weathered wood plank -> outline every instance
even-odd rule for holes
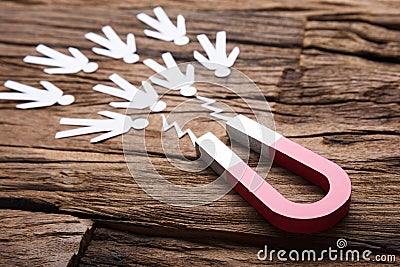
[[[295,266],[314,266],[316,263],[312,261],[293,261],[288,257],[289,251],[284,256],[288,261],[278,261],[275,251],[271,259],[268,253],[266,260],[262,260],[264,254],[260,253],[261,261],[257,257],[257,253],[265,247],[263,246],[253,246],[215,239],[204,239],[200,242],[197,240],[186,240],[155,236],[148,236],[101,228],[99,228],[94,231],[93,239],[84,256],[79,263],[80,267],[99,266],[185,266],[191,265],[198,266],[255,266],[272,264],[276,265]],[[375,266],[380,264],[376,262],[371,262],[363,261],[361,257],[361,262],[355,261],[345,261],[346,266]],[[338,262],[331,262],[326,254],[323,261],[317,261],[329,266],[337,266]],[[317,258],[321,257],[321,250],[326,248],[322,247],[316,249],[312,247],[308,249],[315,249]],[[275,250],[279,250],[279,247],[271,247],[266,240],[267,251]],[[369,257],[372,259],[377,254],[373,254]],[[298,250],[301,256],[302,251]],[[335,243],[330,246],[335,247]],[[351,247],[351,243],[347,243]]]
[[[94,232],[93,239],[84,256],[80,261],[79,266],[135,266],[139,265],[146,266],[186,266],[190,265],[201,266],[251,266],[258,263],[256,254],[258,248],[244,245],[240,247],[234,244],[226,244],[211,240],[204,243],[168,238],[164,238],[131,234],[130,233],[100,228]]]
[[[71,5],[81,5],[78,11],[66,5],[44,5],[45,1],[25,2],[31,4],[28,9],[15,2],[2,2],[0,32],[0,82],[11,79],[36,86],[39,80],[49,80],[77,97],[77,102],[71,107],[53,107],[31,111],[14,110],[15,103],[0,101],[0,178],[0,203],[2,207],[21,201],[43,202],[60,212],[72,212],[99,220],[105,228],[110,226],[143,233],[206,239],[210,236],[259,245],[265,243],[282,247],[331,244],[339,237],[350,240],[359,247],[400,253],[398,196],[400,123],[399,110],[399,9],[395,1],[346,1],[331,2],[319,1],[294,1],[278,3],[263,1],[230,5],[208,1],[194,6],[192,2],[162,1],[172,16],[181,13],[188,16],[188,33],[193,42],[183,47],[145,38],[143,32],[144,26],[133,17],[135,13],[149,10],[154,4],[144,1],[108,2],[106,6],[91,7],[92,1],[81,3],[70,1]],[[153,73],[142,64],[129,65],[95,55],[90,52],[91,43],[82,37],[88,31],[98,31],[105,24],[111,24],[121,35],[132,31],[137,37],[139,52],[143,59],[149,57],[159,60],[161,52],[172,51],[180,63],[193,59],[192,51],[201,47],[195,42],[195,34],[206,33],[211,37],[220,29],[228,30],[229,49],[236,45],[240,45],[241,53],[235,67],[253,79],[270,102],[278,131],[320,154],[340,164],[349,174],[353,184],[353,202],[349,215],[335,227],[322,233],[304,236],[284,233],[271,226],[234,192],[209,205],[188,209],[167,206],[149,197],[138,187],[128,171],[123,157],[120,137],[95,145],[88,143],[91,135],[55,141],[53,136],[56,132],[68,128],[57,124],[61,117],[98,118],[96,112],[110,108],[107,103],[116,99],[93,91],[91,87],[98,83],[110,84],[107,77],[115,71],[137,85]],[[100,65],[100,70],[94,74],[48,76],[39,67],[22,63],[22,56],[34,53],[34,47],[39,41],[60,49],[73,45],[81,49]],[[283,169],[275,167],[267,178],[283,195],[295,201],[314,201],[322,196],[321,191]],[[154,142],[148,148],[153,163],[161,169],[166,179],[177,184],[198,184],[212,181],[216,176],[209,170],[195,174],[178,171],[166,161],[158,143]],[[237,112],[248,114],[249,110],[223,90],[205,87],[202,92],[234,107]],[[199,134],[212,127],[222,139],[225,135],[223,129],[210,120],[204,119],[192,129]],[[151,115],[151,124],[145,135],[150,139],[158,137],[161,124],[159,116]],[[182,142],[184,153],[194,158],[194,151],[186,137]],[[170,107],[177,104],[182,100],[172,93],[166,96]],[[143,160],[143,151],[137,151],[137,162]],[[255,104],[261,106],[261,101],[254,99]]]
[[[370,13],[374,11],[374,15],[391,14],[397,14],[398,1],[394,0],[368,0],[364,1],[344,0],[327,1],[315,0],[305,0],[295,1],[286,0],[277,2],[273,1],[257,1],[247,0],[238,2],[234,2],[227,0],[208,0],[199,2],[194,5],[192,1],[187,0],[178,2],[171,0],[160,0],[155,4],[170,8],[196,10],[248,10],[252,11],[263,10],[268,10],[278,12],[288,12],[304,14],[312,14],[330,11],[335,12],[363,11]],[[128,9],[147,8],[153,8],[155,5],[154,1],[150,0],[139,1],[131,0],[124,1],[90,0],[83,2],[76,0],[53,0],[51,3],[57,6],[88,6],[94,9],[107,7],[108,8]],[[2,5],[10,7],[23,7],[28,4],[33,8],[39,9],[49,4],[48,0],[20,0],[16,1],[7,1]],[[388,21],[393,21],[393,19],[381,17]]]
[[[69,215],[57,214],[49,214],[38,212],[34,212],[15,210],[0,210],[0,266],[75,266],[79,258],[91,237],[92,223],[89,219],[80,219]]]

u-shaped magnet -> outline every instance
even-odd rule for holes
[[[321,156],[288,139],[274,131],[242,115],[238,115],[227,122],[226,130],[231,140],[245,145],[249,145],[251,150],[259,153],[266,152],[271,152],[275,153],[273,161],[322,188],[327,194],[321,199],[312,203],[298,203],[288,200],[252,169],[238,156],[212,133],[207,133],[196,140],[196,149],[200,157],[208,162],[212,162],[211,167],[216,173],[225,175],[228,183],[232,185],[236,191],[273,225],[288,232],[307,233],[322,231],[336,224],[347,214],[350,205],[351,189],[351,182],[345,171],[336,164]]]

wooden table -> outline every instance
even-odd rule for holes
[[[14,101],[0,101],[0,207],[0,266],[95,266],[126,265],[170,266],[207,265],[244,266],[269,263],[257,261],[257,252],[266,245],[271,249],[326,249],[330,246],[335,247],[337,238],[347,239],[349,249],[370,249],[375,254],[395,254],[400,262],[399,152],[400,130],[400,3],[394,0],[366,1],[347,0],[275,1],[137,1],[26,0],[22,1],[1,1],[0,6],[0,83],[9,79],[37,87],[40,80],[49,80],[77,98],[72,106],[56,106],[32,110],[16,110]],[[93,44],[83,37],[89,31],[100,32],[101,27],[110,24],[120,34],[135,33],[141,59],[152,58],[159,60],[162,52],[171,51],[180,63],[193,60],[193,50],[202,50],[195,37],[203,32],[213,39],[216,31],[226,30],[230,49],[238,45],[241,51],[235,67],[254,80],[269,102],[279,132],[342,166],[350,176],[353,186],[352,204],[348,216],[333,228],[316,234],[290,234],[273,227],[238,195],[232,192],[212,204],[191,208],[181,208],[164,204],[150,197],[136,184],[128,170],[122,150],[121,136],[95,145],[89,143],[90,136],[55,140],[54,133],[69,128],[58,123],[61,117],[99,118],[98,110],[111,110],[107,103],[116,99],[91,90],[96,83],[110,84],[107,76],[116,72],[136,85],[154,73],[141,63],[132,65],[93,54],[90,50]],[[101,66],[94,74],[46,75],[39,66],[22,63],[23,56],[35,54],[34,48],[39,42],[63,51],[69,46],[76,46]],[[151,13],[151,8],[162,5],[171,17],[182,14],[186,17],[190,44],[182,47],[148,38],[143,35],[144,25],[134,17],[139,12]],[[324,195],[319,189],[284,169],[274,165],[266,179],[285,196],[294,201],[314,201]],[[216,177],[211,169],[197,174],[181,172],[166,164],[163,173],[166,179],[177,184],[211,182]],[[224,91],[206,92],[218,100],[241,110],[241,106]],[[155,143],[148,151],[153,162],[165,165],[166,159]],[[155,129],[161,125],[159,117],[152,116],[148,140],[156,140],[159,135]],[[192,129],[200,133],[213,125],[212,119],[205,119]],[[186,154],[193,156],[194,152],[187,137],[181,140]],[[178,104],[179,96],[170,95],[169,104]],[[225,134],[220,128],[216,133],[221,139]],[[138,152],[137,161],[146,156]]]

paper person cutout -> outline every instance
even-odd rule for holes
[[[127,63],[136,63],[139,59],[139,55],[135,54],[136,50],[135,36],[131,33],[127,34],[126,43],[122,41],[113,29],[109,26],[103,26],[102,30],[104,34],[108,39],[101,36],[92,32],[86,33],[85,37],[91,41],[100,45],[104,47],[104,48],[93,47],[92,49],[94,53],[108,57],[116,59],[123,59]]]
[[[68,49],[72,56],[68,56],[61,53],[42,44],[41,44],[36,47],[36,51],[48,57],[27,56],[22,60],[25,62],[35,64],[51,66],[56,68],[50,68],[44,69],[44,72],[51,74],[61,74],[76,73],[82,70],[85,72],[90,73],[95,71],[99,68],[97,64],[89,61],[89,59],[76,48],[70,47]]]
[[[9,80],[4,83],[4,86],[8,88],[19,92],[20,93],[10,92],[4,92],[0,93],[0,99],[9,100],[14,100],[33,101],[28,103],[18,104],[16,107],[20,109],[25,109],[42,107],[51,106],[57,103],[61,105],[68,105],[74,102],[74,97],[71,95],[63,95],[63,91],[61,90],[51,83],[46,81],[40,81],[40,83],[46,90],[37,89],[33,87]]]
[[[99,84],[93,87],[94,90],[100,92],[121,98],[125,99],[129,102],[111,102],[110,105],[116,108],[126,108],[139,109],[150,108],[151,111],[156,112],[163,111],[166,107],[166,103],[158,100],[159,96],[152,86],[150,82],[141,82],[144,90],[140,90],[117,74],[113,74],[108,78],[122,89],[118,89],[110,86]]]
[[[86,119],[64,118],[60,119],[60,124],[65,125],[81,126],[85,126],[85,127],[69,130],[62,131],[56,133],[55,138],[62,138],[75,136],[95,133],[102,132],[108,132],[106,133],[91,139],[90,142],[93,143],[99,142],[128,132],[132,128],[138,130],[142,130],[148,126],[148,120],[144,118],[139,118],[134,120],[130,117],[126,115],[113,112],[109,111],[101,111],[97,113],[110,119]]]
[[[144,31],[145,35],[153,38],[158,39],[165,41],[173,41],[176,45],[180,46],[185,45],[189,43],[189,39],[186,34],[185,18],[181,15],[177,15],[177,27],[173,24],[165,12],[162,7],[157,7],[152,10],[156,16],[157,20],[144,13],[137,14],[137,18],[144,23],[158,31],[154,31],[145,29]]]
[[[149,78],[153,83],[168,89],[173,90],[180,90],[180,94],[184,96],[192,96],[197,93],[197,89],[192,86],[194,82],[194,67],[192,64],[188,64],[186,68],[186,74],[183,74],[177,65],[170,52],[162,54],[163,60],[167,68],[166,68],[155,61],[151,59],[147,59],[142,62],[154,71],[159,74],[165,78],[165,80],[153,76]]]
[[[230,68],[234,63],[238,56],[240,52],[239,47],[235,47],[227,57],[226,50],[226,31],[221,31],[216,33],[216,44],[215,48],[205,34],[198,35],[197,38],[207,55],[208,59],[200,53],[198,51],[194,51],[194,56],[196,60],[208,69],[216,71],[213,73],[218,77],[225,77],[229,76],[231,72]]]

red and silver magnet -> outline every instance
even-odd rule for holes
[[[231,140],[249,146],[251,150],[260,153],[275,152],[273,161],[322,188],[327,193],[321,200],[311,203],[296,203],[285,198],[274,188],[251,168],[229,148],[212,133],[207,133],[196,140],[196,150],[206,162],[212,162],[211,167],[216,173],[226,175],[227,182],[233,186],[235,190],[272,224],[286,231],[298,233],[309,233],[324,230],[336,224],[346,215],[349,209],[351,192],[351,182],[345,171],[336,164],[321,156],[288,139],[274,131],[242,115],[239,115],[227,121],[227,132]]]

